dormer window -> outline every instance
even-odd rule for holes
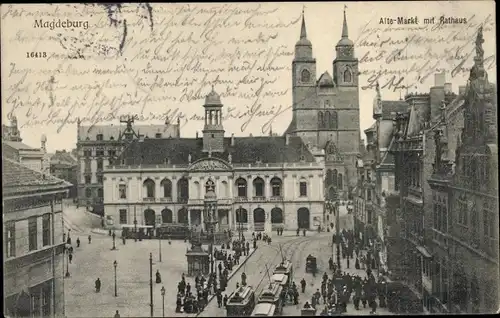
[[[103,135],[101,134],[97,134],[96,139],[98,141],[102,141],[103,139]]]

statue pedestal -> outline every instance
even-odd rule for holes
[[[186,254],[187,261],[188,265],[188,276],[193,277],[199,275],[205,275],[209,274],[210,270],[209,264],[209,253],[208,253],[202,249],[201,242],[195,241],[197,242],[193,242],[192,248]]]

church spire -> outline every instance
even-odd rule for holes
[[[342,38],[348,38],[348,29],[346,17],[346,10],[347,6],[345,4],[344,7],[344,12],[343,23],[342,34]]]
[[[306,30],[305,17],[304,8],[303,6],[302,15],[302,23],[301,28],[300,39],[307,39],[307,34]]]

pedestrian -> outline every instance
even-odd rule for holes
[[[358,258],[356,258],[355,263],[355,269],[359,270],[360,268],[360,266]]]
[[[222,295],[220,291],[217,291],[216,298],[217,296],[217,300],[218,308],[221,308],[223,304],[223,299]]]
[[[88,243],[91,244],[91,235],[88,235]]]
[[[236,284],[236,289],[239,289],[240,286],[238,281]]]
[[[300,228],[297,228],[296,232],[296,236],[300,236],[299,235]]]
[[[120,315],[118,310],[116,310],[116,312],[114,316],[114,318],[120,318]]]
[[[126,244],[126,240],[125,236],[122,236],[122,241],[124,246]]]
[[[159,270],[157,270],[156,275],[156,282],[157,284],[161,283],[161,276],[159,272]]]
[[[347,259],[347,268],[349,269],[350,264],[350,260],[348,257]]]
[[[68,257],[70,265],[72,262],[73,254],[71,253],[69,253]]]
[[[306,236],[306,229],[303,229],[303,236]]]
[[[99,293],[100,292],[101,284],[100,278],[97,278],[96,282],[95,280],[95,285],[96,293]]]
[[[189,282],[188,282],[186,286],[186,292],[188,295],[191,291],[191,286]]]
[[[228,297],[227,294],[225,294],[223,300],[223,306],[226,307],[228,301]]]
[[[70,245],[71,245],[71,238],[68,233],[67,244]]]
[[[300,283],[301,285],[301,292],[304,293],[305,293],[306,283],[305,279],[303,278]]]
[[[80,247],[80,240],[78,236],[76,243],[77,243],[77,247]]]
[[[242,286],[246,286],[246,281],[247,277],[244,271],[241,275],[242,285]]]

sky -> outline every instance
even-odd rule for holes
[[[350,40],[355,41],[355,55],[359,59],[360,133],[372,124],[372,107],[375,83],[379,81],[383,100],[395,100],[409,92],[427,92],[434,83],[434,74],[443,71],[457,93],[459,85],[465,85],[475,52],[474,44],[479,25],[483,25],[483,48],[490,81],[496,81],[496,66],[494,1],[403,2],[372,2],[225,4],[127,4],[119,10],[98,5],[2,5],[2,78],[2,123],[8,123],[7,118],[13,114],[17,117],[23,141],[33,147],[39,147],[41,135],[46,134],[48,151],[74,148],[76,144],[76,120],[83,117],[83,125],[119,124],[119,115],[137,115],[137,122],[161,124],[167,115],[174,121],[180,116],[182,137],[192,137],[203,128],[203,97],[213,88],[222,95],[225,136],[267,135],[271,126],[273,132],[283,134],[291,119],[291,65],[294,47],[299,38],[301,15],[304,9],[308,38],[312,43],[317,66],[316,78],[327,70],[331,75],[336,43],[340,40],[344,9],[346,13]]]

